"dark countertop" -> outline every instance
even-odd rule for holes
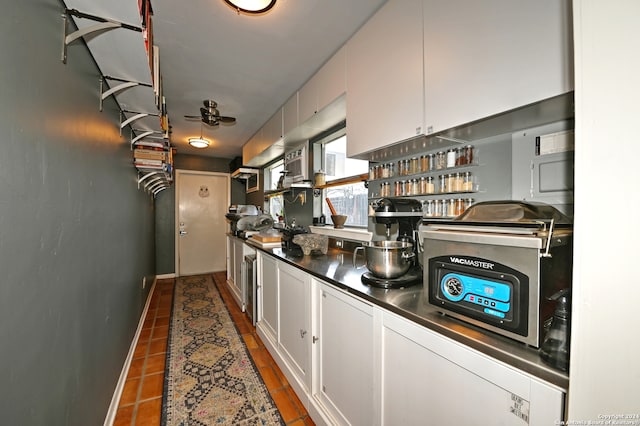
[[[452,339],[513,367],[552,384],[566,391],[568,389],[569,379],[567,374],[543,363],[537,350],[527,345],[490,332],[445,315],[426,311],[422,293],[423,288],[421,284],[401,289],[386,289],[369,286],[361,282],[361,275],[367,271],[366,267],[354,267],[352,251],[331,247],[326,255],[318,254],[307,256],[289,254],[281,248],[262,248],[249,241],[247,243],[274,257],[303,270],[330,284],[334,285],[354,295]],[[360,255],[359,261],[364,261]]]

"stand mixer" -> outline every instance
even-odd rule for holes
[[[423,217],[422,208],[422,204],[418,201],[413,199],[395,198],[383,198],[377,201],[373,217],[376,223],[385,225],[386,229],[386,238],[390,240],[391,234],[391,229],[394,224],[398,223],[398,232],[397,241],[403,241],[412,244],[414,255],[412,260],[413,264],[405,274],[397,278],[387,279],[379,278],[366,273],[362,277],[362,281],[366,284],[378,287],[391,288],[405,287],[416,284],[421,282],[423,273],[420,263],[422,259],[422,253],[418,229]]]

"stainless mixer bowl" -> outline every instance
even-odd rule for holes
[[[356,258],[358,250],[364,250],[364,254],[367,268],[373,275],[379,278],[388,279],[398,278],[406,273],[410,268],[415,255],[413,251],[413,244],[405,241],[385,241],[375,241],[363,243],[363,247],[358,247],[354,250],[353,259],[354,266],[356,263]]]

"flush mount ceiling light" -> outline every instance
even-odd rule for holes
[[[223,0],[233,8],[239,13],[242,12],[250,14],[258,14],[266,12],[272,8],[275,4],[277,0]]]
[[[201,148],[206,148],[210,145],[210,141],[206,139],[203,138],[202,133],[202,123],[201,125],[201,133],[200,137],[193,137],[188,139],[188,143],[193,147],[203,149]]]
[[[200,138],[195,137],[197,138],[190,138],[188,139],[188,143],[192,146],[196,148],[207,148],[211,142],[206,139]]]

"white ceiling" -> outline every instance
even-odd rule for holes
[[[226,158],[241,156],[242,146],[311,75],[387,0],[279,0],[270,12],[257,16],[239,15],[222,0],[194,0],[187,2],[171,0],[152,0],[153,14],[154,43],[159,46],[163,84],[172,130],[171,141],[177,152]],[[198,121],[186,121],[183,115],[198,115],[203,99],[215,99],[221,115],[237,117],[235,125],[202,126],[203,137],[213,140],[213,146],[203,151],[188,147],[187,138],[200,135],[201,127]]]

